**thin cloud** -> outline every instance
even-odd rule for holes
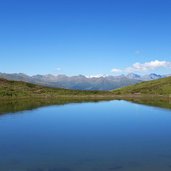
[[[108,76],[104,74],[98,74],[96,75],[91,75],[85,76],[88,78],[98,78]]]
[[[59,71],[62,69],[58,67],[56,70]]]
[[[171,62],[167,61],[163,61],[156,60],[152,61],[143,63],[138,63],[138,62],[133,64],[132,66],[122,69],[120,69],[116,68],[112,69],[112,72],[116,73],[116,71],[124,72],[128,73],[133,72],[144,72],[157,69],[162,68],[171,68]]]
[[[112,71],[114,73],[121,73],[123,71],[121,69],[113,68]]]

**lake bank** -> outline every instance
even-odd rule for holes
[[[143,95],[124,95],[126,96],[120,95],[115,95],[107,96],[98,95],[94,96],[63,96],[53,97],[55,96],[47,97],[22,97],[18,98],[14,97],[10,98],[0,98],[0,114],[2,114],[10,112],[15,112],[34,109],[45,106],[58,105],[63,105],[71,103],[75,103],[94,102],[108,101],[115,100],[122,100],[129,101],[135,103],[153,106],[171,109],[171,99],[169,96]]]

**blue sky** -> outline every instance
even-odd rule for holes
[[[0,0],[0,72],[5,72],[9,73],[20,72],[31,75],[38,74],[59,74],[76,75],[81,74],[86,75],[107,74],[111,75],[125,73],[132,71],[143,74],[153,72],[164,74],[171,73],[171,1],[169,0],[24,0]],[[133,69],[128,71],[128,68]]]

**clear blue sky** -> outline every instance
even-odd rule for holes
[[[35,74],[59,74],[75,75],[82,74],[86,75],[105,74],[117,74],[110,71],[114,68],[125,70],[125,68],[130,67],[137,62],[142,63],[158,60],[158,62],[163,61],[168,62],[166,67],[157,67],[153,70],[162,73],[171,73],[171,67],[168,67],[171,61],[171,0],[0,0],[0,72],[6,72],[10,73],[17,72],[21,72],[32,75]],[[145,72],[153,72],[148,70]]]

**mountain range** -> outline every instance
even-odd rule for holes
[[[83,75],[74,76],[58,75],[57,76],[49,74],[47,75],[37,75],[31,76],[21,73],[8,74],[6,73],[0,73],[0,78],[3,78],[8,80],[21,81],[37,84],[45,86],[53,87],[70,89],[81,90],[111,90],[123,87],[145,81],[154,80],[167,77],[171,75],[159,75],[154,73],[147,75],[143,75],[143,76],[133,73],[127,74],[129,75],[109,76],[89,77],[87,77]]]

